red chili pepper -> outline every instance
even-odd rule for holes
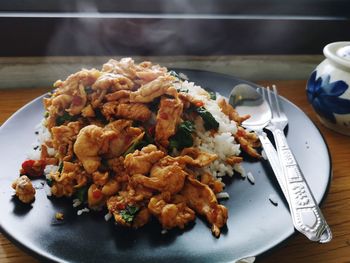
[[[27,160],[22,163],[23,174],[33,177],[38,177],[42,176],[46,165],[44,161],[42,160]]]
[[[150,127],[149,126],[148,132],[150,135],[154,135],[155,131],[155,125],[154,125]]]
[[[160,113],[160,118],[164,119],[165,120],[169,119],[168,118],[168,114],[167,114],[163,112]]]
[[[204,102],[200,101],[196,101],[198,102],[195,102],[195,106],[197,107],[201,107],[204,106]]]
[[[117,209],[120,210],[124,210],[126,207],[126,205],[122,203],[118,203],[120,204],[117,204]]]
[[[80,105],[82,102],[82,98],[78,96],[74,95],[76,96],[73,96],[72,103],[74,105]]]
[[[238,137],[242,137],[245,136],[245,131],[240,129],[238,129],[236,134]]]
[[[101,190],[96,188],[96,189],[93,190],[92,194],[95,199],[97,199],[101,198],[102,194]]]

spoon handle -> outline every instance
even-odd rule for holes
[[[299,167],[293,154],[288,145],[285,135],[281,129],[271,129],[275,139],[278,156],[283,173],[285,181],[287,193],[289,197],[289,204],[293,222],[296,229],[313,241],[318,241],[322,243],[328,243],[332,238],[332,234],[328,225],[320,209],[317,204],[307,183]]]
[[[264,150],[267,158],[274,173],[283,193],[288,203],[289,203],[289,199],[286,188],[285,181],[282,169],[280,165],[277,153],[269,138],[267,136],[265,132],[259,131],[257,134]]]

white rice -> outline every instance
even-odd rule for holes
[[[230,197],[228,193],[226,192],[221,192],[217,194],[216,195],[217,199],[228,199]]]
[[[208,97],[208,93],[199,86],[196,86],[193,82],[183,81],[185,82],[176,83],[175,86],[178,89],[183,89],[188,90],[189,94],[202,101],[203,101],[205,109],[208,110],[219,124],[218,132],[213,137],[210,132],[204,130],[200,122],[195,122],[196,130],[196,137],[193,145],[203,151],[218,155],[218,159],[211,163],[208,167],[204,168],[204,171],[209,172],[216,178],[227,175],[232,176],[235,171],[239,172],[243,177],[245,173],[243,167],[239,164],[235,164],[234,167],[226,163],[226,158],[233,156],[238,156],[240,153],[240,146],[235,140],[233,136],[237,131],[236,123],[228,118],[221,110],[218,104],[218,100],[226,99],[219,94],[216,94],[216,100],[213,100]]]
[[[45,143],[47,141],[51,139],[51,135],[49,131],[45,126],[45,122],[46,120],[44,117],[41,122],[35,126],[36,139],[34,143],[32,145],[32,150],[27,154],[27,158],[31,160],[39,160],[41,155],[41,145]],[[54,156],[56,151],[52,148],[47,147],[48,152],[49,156]]]
[[[112,217],[112,214],[111,213],[107,213],[104,217],[105,221],[109,221]]]
[[[47,179],[51,178],[50,177],[50,173],[54,173],[58,171],[59,167],[60,166],[54,165],[46,165],[44,170],[44,174]]]
[[[77,207],[81,205],[81,201],[78,199],[73,199],[73,204],[72,205],[73,207]]]
[[[84,208],[79,210],[78,209],[77,214],[78,216],[82,215],[84,213],[88,213],[90,210],[88,208]]]
[[[248,181],[252,184],[255,184],[255,179],[252,173],[250,172],[251,171],[247,172],[246,176],[247,174],[247,177]]]

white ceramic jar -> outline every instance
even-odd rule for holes
[[[307,96],[308,100],[312,105],[320,120],[325,126],[343,134],[350,135],[350,41],[346,41],[342,42],[335,42],[325,46],[323,52],[326,58],[323,62],[321,62],[313,72],[310,77],[307,84]]]

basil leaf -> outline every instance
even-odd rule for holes
[[[203,107],[198,107],[197,109],[196,107],[196,112],[200,115],[204,122],[204,128],[207,130],[215,129],[216,131],[219,127],[219,124],[215,119],[212,114]]]
[[[169,149],[171,149],[171,150],[175,148],[179,150],[182,150],[183,148],[190,147],[193,145],[193,140],[192,133],[194,132],[195,128],[194,124],[190,121],[184,121],[177,127],[177,131],[175,135],[170,138],[169,143]]]
[[[67,121],[74,121],[78,119],[78,117],[77,116],[73,116],[69,114],[69,113],[65,111],[63,115],[62,116],[58,116],[56,119],[56,125],[58,126],[62,125]]]
[[[80,200],[82,203],[86,201],[87,200],[87,196],[88,188],[87,186],[83,186],[83,187],[77,189],[75,193],[76,198]]]
[[[128,205],[125,209],[120,211],[119,213],[124,221],[128,223],[132,223],[134,219],[134,218],[139,210],[139,208],[135,206]]]

